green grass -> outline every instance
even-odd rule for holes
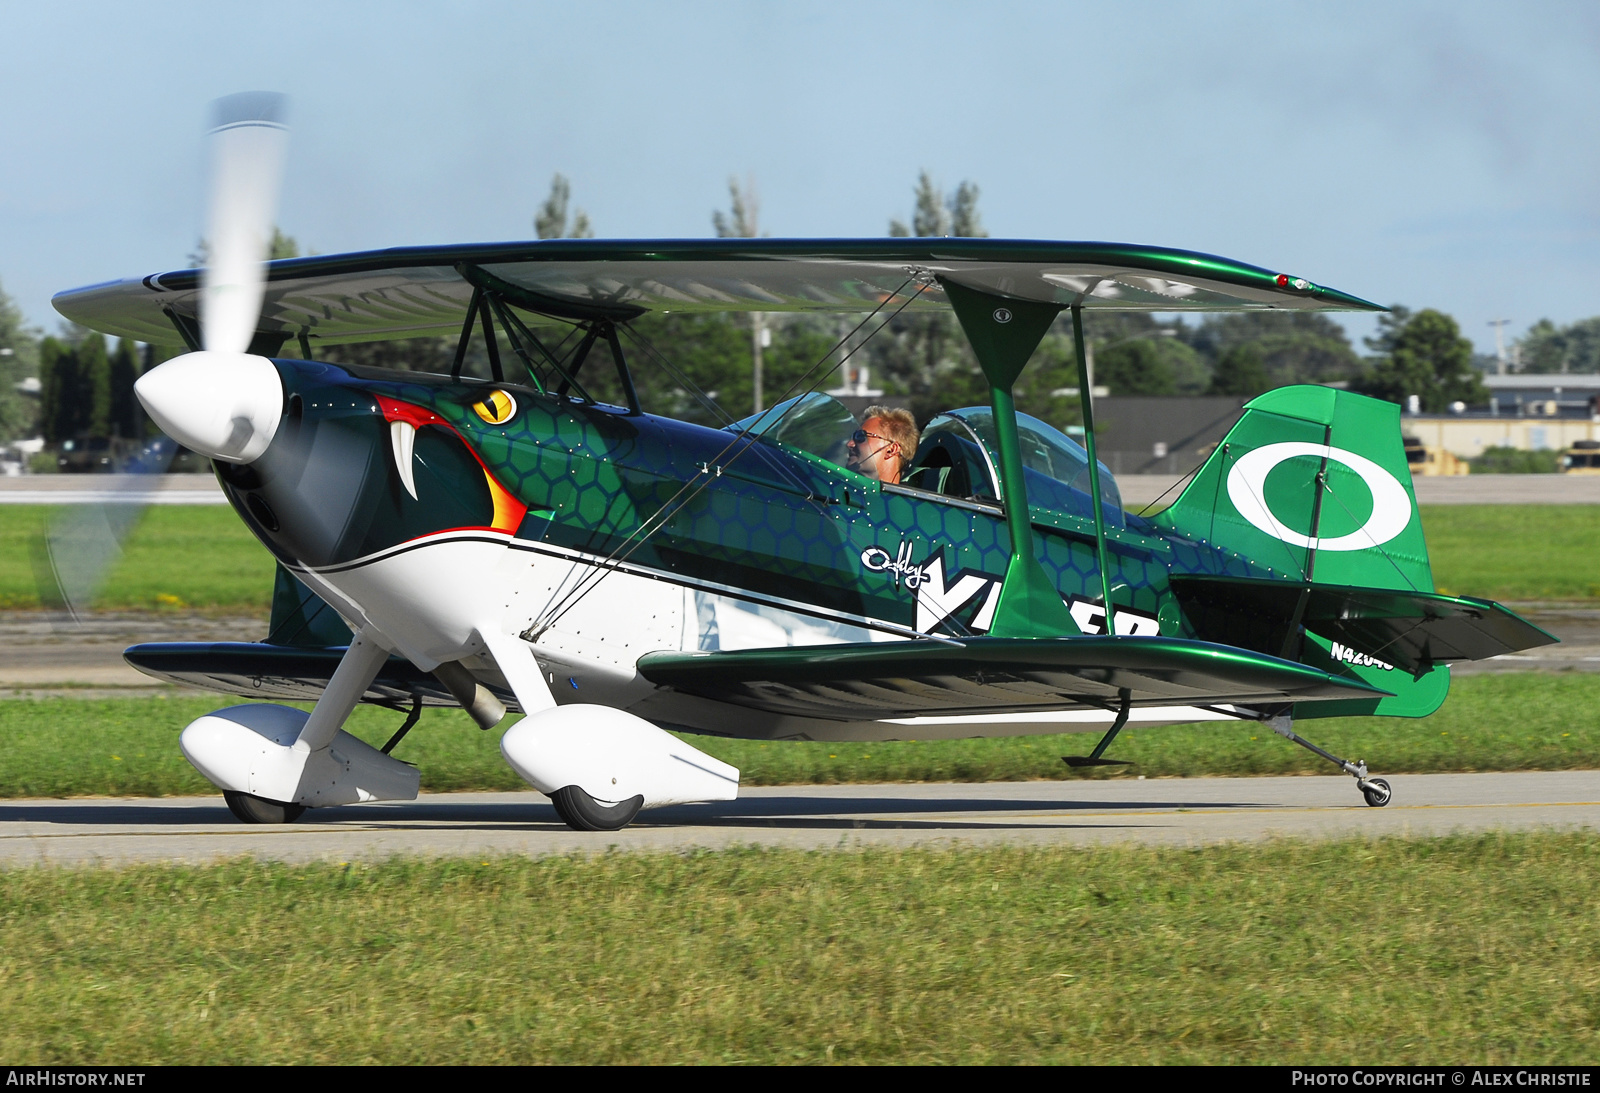
[[[1510,600],[1574,600],[1600,596],[1600,567],[1595,560],[1600,538],[1600,505],[1501,506],[1425,506],[1422,511],[1437,585],[1452,592]],[[126,544],[125,554],[110,574],[97,605],[105,609],[157,609],[187,606],[210,612],[266,613],[270,603],[272,564],[269,556],[226,506],[150,506]],[[44,506],[0,505],[0,608],[38,607],[31,556],[50,509]]]
[[[1479,506],[1424,506],[1421,510],[1436,586],[1449,592],[1512,601],[1547,600],[1581,600],[1600,596],[1600,505],[1546,505],[1512,506],[1483,505]]]
[[[1600,1046],[1600,911],[1592,896],[1600,836],[1582,832],[1156,849],[1130,847],[812,852],[761,850],[531,859],[396,861],[370,866],[264,864],[10,871],[0,875],[0,1056],[17,1065],[287,1063],[1182,1063],[1591,1064]]]
[[[1210,723],[1125,731],[1109,754],[1135,765],[1075,773],[1059,757],[1087,753],[1096,739],[1090,734],[949,741],[876,743],[758,742],[689,736],[693,744],[740,768],[744,785],[819,784],[897,781],[983,781],[1040,779],[1330,773],[1333,767],[1256,724]],[[1424,720],[1358,718],[1305,722],[1299,728],[1334,753],[1367,760],[1376,773],[1600,768],[1600,675],[1519,673],[1458,680],[1442,711]],[[0,700],[0,797],[209,795],[217,792],[180,756],[177,735],[190,720],[230,700],[188,696],[107,700]],[[480,732],[459,710],[431,710],[393,754],[419,766],[424,791],[525,790],[498,752],[499,730]],[[383,744],[402,719],[395,713],[363,706],[351,719],[350,730],[374,744]]]
[[[272,559],[228,506],[169,506],[149,505],[108,575],[95,606],[103,610],[177,610],[191,608],[205,611],[265,615],[270,607],[273,573]],[[51,506],[0,505],[0,608],[36,608],[40,605],[34,571],[35,560],[47,520],[58,510]]]

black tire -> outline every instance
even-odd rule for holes
[[[555,791],[549,796],[561,819],[571,828],[582,831],[614,831],[622,829],[635,819],[643,804],[643,796],[639,795],[613,805],[604,805],[574,784]]]
[[[242,822],[248,824],[280,824],[293,823],[303,815],[306,810],[305,806],[271,801],[251,795],[234,791],[224,791],[224,798],[230,811]]]
[[[1368,780],[1361,790],[1367,804],[1372,807],[1384,807],[1392,798],[1392,790],[1389,783],[1380,777]]]

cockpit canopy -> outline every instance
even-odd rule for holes
[[[923,431],[916,454],[900,486],[948,498],[990,504],[1000,503],[999,442],[991,408],[969,407],[937,415]],[[1020,412],[1017,417],[1027,496],[1031,505],[1088,518],[1092,516],[1087,453],[1083,446],[1041,420]],[[731,431],[748,431],[844,466],[846,440],[859,425],[849,409],[832,396],[812,393],[783,402],[726,427]],[[1100,463],[1101,502],[1108,527],[1126,526],[1119,492],[1110,470]]]
[[[1088,454],[1083,447],[1045,422],[1024,413],[1016,414],[1027,497],[1031,505],[1092,518]],[[918,469],[942,463],[942,452],[971,452],[978,440],[984,458],[982,466],[968,455],[964,462],[953,460],[951,478],[959,478],[964,472],[973,488],[972,497],[999,495],[999,439],[990,407],[969,407],[936,416],[925,431],[914,464]],[[1102,462],[1099,466],[1102,507],[1108,526],[1125,526],[1119,490],[1110,471]]]

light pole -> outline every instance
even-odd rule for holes
[[[764,359],[763,350],[771,346],[771,329],[766,325],[764,313],[754,311],[751,315],[752,331],[753,382],[753,412],[759,414],[764,410]]]
[[[1507,359],[1503,338],[1503,329],[1511,320],[1502,318],[1488,321],[1488,325],[1494,327],[1495,331],[1497,358],[1497,374],[1505,375]]]

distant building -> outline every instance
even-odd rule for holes
[[[1183,474],[1198,465],[1218,444],[1242,415],[1245,398],[1229,396],[1160,397],[1151,396],[1113,396],[1094,399],[1097,454],[1114,475],[1163,474]]]
[[[1515,373],[1500,375],[1485,375],[1482,380],[1492,395],[1487,416],[1577,418],[1590,418],[1600,414],[1600,374],[1557,374]]]

